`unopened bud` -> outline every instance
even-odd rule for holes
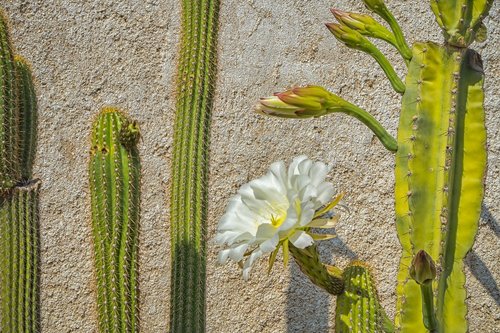
[[[413,259],[410,269],[410,275],[419,285],[428,284],[434,280],[436,276],[436,269],[435,264],[433,260],[429,254],[423,250],[420,250]]]
[[[394,35],[386,28],[370,16],[369,15],[354,13],[346,12],[336,9],[331,9],[331,11],[338,21],[342,24],[348,27],[357,31],[363,35],[384,40],[385,40],[394,45],[396,43]]]

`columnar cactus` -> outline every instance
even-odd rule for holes
[[[15,186],[20,177],[19,170],[19,161],[17,157],[18,152],[18,136],[19,112],[16,101],[17,97],[15,66],[13,52],[13,47],[10,39],[7,20],[3,13],[0,10],[0,191],[7,191]]]
[[[35,91],[30,66],[25,60],[18,56],[13,57],[5,16],[0,12],[0,299],[0,331],[6,333],[29,332],[35,333],[40,331],[39,298],[39,219],[38,210],[39,202],[40,180],[32,180],[33,163],[36,151],[37,121],[37,108]]]
[[[444,46],[429,42],[418,42],[409,50],[398,24],[382,0],[363,0],[368,9],[382,17],[390,26],[392,33],[369,16],[333,10],[338,23],[326,24],[336,38],[347,46],[370,54],[381,66],[394,89],[403,95],[397,142],[374,120],[366,116],[366,111],[356,108],[355,116],[366,124],[390,151],[396,151],[395,185],[396,227],[403,250],[398,277],[396,329],[402,332],[467,332],[465,277],[463,270],[463,259],[472,246],[477,230],[483,194],[486,163],[486,142],[483,82],[484,76],[480,54],[468,47],[475,40],[485,40],[486,29],[482,22],[492,4],[493,0],[431,0],[432,9],[447,41]],[[262,100],[257,112],[287,118],[303,118],[320,116],[338,111],[345,113],[346,101],[318,87],[296,88]],[[380,38],[395,46],[407,63],[408,71],[404,85],[388,61],[367,38]],[[437,280],[423,284],[410,276],[410,269],[417,253],[424,253],[440,268]],[[381,329],[368,328],[362,332],[375,332]]]
[[[0,211],[0,286],[1,294],[0,315],[1,319],[0,326],[0,331],[7,333],[27,332],[34,333],[40,332],[39,297],[39,222],[38,208],[40,181],[36,180],[23,185],[15,187],[9,197],[2,199]]]
[[[140,161],[136,145],[140,136],[137,124],[115,108],[104,108],[95,121],[92,129],[89,171],[91,198],[95,265],[97,276],[97,300],[99,316],[99,332],[139,332],[138,285],[138,243],[140,204]]]
[[[197,0],[195,1],[182,1],[182,29],[180,59],[178,70],[177,97],[172,170],[171,203],[171,258],[172,262],[171,287],[170,328],[172,332],[205,332],[205,302],[206,250],[205,240],[207,213],[207,191],[209,130],[216,72],[216,52],[219,9],[220,0],[206,1]]]

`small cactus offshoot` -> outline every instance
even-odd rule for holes
[[[95,265],[97,280],[97,300],[99,316],[99,330],[104,333],[139,332],[138,281],[138,251],[140,200],[140,163],[137,145],[140,136],[137,123],[115,108],[104,108],[95,120],[92,131],[89,170],[89,179],[91,194],[92,219]]]

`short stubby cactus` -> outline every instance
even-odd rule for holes
[[[38,206],[39,200],[40,180],[34,180],[23,186],[15,187],[7,198],[3,198],[0,204],[0,310],[1,317],[0,332],[15,333],[19,332],[32,333],[40,332],[39,297],[39,210]]]
[[[137,145],[139,134],[137,123],[115,108],[104,108],[95,120],[92,131],[89,170],[89,181],[91,193],[92,218],[95,264],[97,279],[97,299],[99,315],[99,332],[139,332],[138,285],[138,248],[140,205],[140,163]]]
[[[20,178],[20,173],[18,155],[18,149],[19,145],[18,141],[19,111],[17,104],[16,76],[13,51],[9,33],[7,20],[2,11],[0,9],[0,192],[6,191],[14,187]]]
[[[394,325],[388,317],[379,302],[376,287],[370,273],[369,267],[365,263],[358,261],[353,261],[349,266],[344,269],[343,276],[345,287],[344,292],[338,296],[336,308],[336,332],[340,333],[351,332],[356,333],[377,332],[394,332]]]

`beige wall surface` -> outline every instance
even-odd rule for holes
[[[13,37],[17,51],[33,63],[40,106],[39,141],[35,172],[43,181],[41,209],[42,259],[42,328],[45,333],[76,332],[96,332],[96,314],[87,174],[90,124],[101,106],[110,104],[122,107],[140,122],[143,137],[140,147],[143,162],[140,278],[143,332],[166,332],[169,311],[169,228],[167,197],[171,164],[175,71],[179,30],[179,0],[3,0],[2,4],[11,22]],[[393,173],[394,159],[359,121],[341,115],[306,121],[270,119],[253,114],[252,109],[258,98],[293,85],[320,84],[368,110],[395,136],[401,99],[391,88],[380,69],[369,56],[340,45],[322,24],[333,20],[329,7],[366,12],[359,0],[222,0],[218,83],[213,118],[210,169],[210,216],[208,232],[211,238],[228,199],[244,183],[263,174],[274,160],[287,160],[300,154],[332,164],[331,181],[346,194],[345,203],[350,209],[337,228],[338,239],[322,244],[321,249],[324,260],[344,266],[354,257],[371,263],[383,304],[390,314],[394,315],[395,279],[400,252],[394,224]],[[256,264],[250,282],[243,282],[238,265],[216,266],[217,248],[210,241],[208,263],[208,306],[207,323],[209,332],[309,332],[322,333],[332,331],[334,299],[312,286],[293,263],[284,269],[280,258],[270,276],[266,274],[266,259]],[[490,40],[473,46],[483,55],[485,65],[489,163],[486,195],[476,244],[466,260],[468,298],[471,332],[500,332],[499,258],[500,254],[500,3],[495,1],[487,24]],[[442,40],[427,1],[387,0],[388,4],[401,24],[409,42],[420,40]],[[404,65],[392,48],[379,44],[402,76]]]

